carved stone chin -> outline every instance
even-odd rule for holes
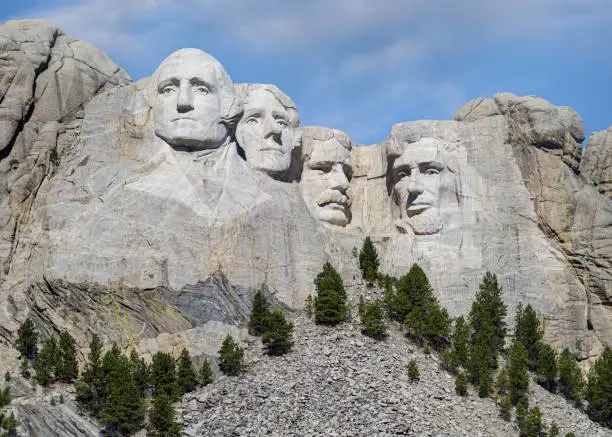
[[[214,149],[224,145],[229,135],[229,125],[241,108],[237,104],[231,79],[218,61],[201,50],[195,49],[181,49],[168,56],[160,65],[152,77],[148,95],[152,111],[155,134],[173,147],[193,150]]]
[[[326,224],[343,227],[351,222],[351,200],[348,191],[352,173],[351,156],[350,158],[351,142],[347,135],[337,130],[317,127],[303,128],[303,151],[304,161],[300,189],[305,202],[313,216]]]

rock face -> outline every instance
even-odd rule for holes
[[[520,302],[531,303],[543,318],[547,339],[559,348],[568,347],[588,364],[612,338],[611,259],[610,132],[593,135],[582,158],[583,120],[571,108],[554,106],[542,98],[501,94],[468,102],[450,121],[416,121],[394,125],[386,142],[369,146],[354,144],[346,133],[323,127],[300,127],[296,105],[274,85],[233,85],[230,76],[216,60],[198,49],[183,49],[169,56],[151,76],[135,83],[100,51],[43,22],[27,21],[1,25],[0,154],[0,254],[3,264],[0,292],[0,333],[7,343],[13,340],[18,326],[29,315],[46,334],[68,328],[83,347],[95,331],[105,340],[137,345],[143,354],[188,345],[193,356],[213,356],[225,332],[235,332],[248,315],[254,291],[263,288],[275,307],[296,311],[313,291],[313,279],[325,261],[332,261],[346,280],[358,276],[351,253],[369,235],[380,253],[382,272],[400,277],[416,262],[425,269],[442,304],[454,315],[466,314],[485,271],[497,273],[510,311]]]

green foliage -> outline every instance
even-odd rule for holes
[[[554,422],[553,422],[550,427],[548,434],[548,437],[557,437],[560,435],[560,431],[557,424]]]
[[[105,392],[104,371],[101,358],[102,344],[99,337],[94,333],[92,339],[89,345],[90,350],[87,362],[80,380],[76,385],[76,398],[80,405],[91,413],[95,417],[97,418],[104,404]]]
[[[508,373],[506,369],[502,369],[498,374],[495,381],[495,388],[497,392],[497,394],[502,396],[506,393],[506,389],[508,385]]]
[[[426,344],[423,352],[424,352],[425,355],[430,355],[431,353],[431,348],[429,344]]]
[[[267,325],[268,317],[270,313],[269,308],[269,304],[262,291],[257,291],[253,299],[253,306],[249,323],[249,334],[260,336],[267,330]]]
[[[314,282],[316,287],[317,293],[315,300],[315,323],[327,325],[335,325],[345,320],[347,316],[348,310],[346,306],[346,294],[341,277],[329,263],[325,263],[322,271],[317,276]]]
[[[10,404],[11,400],[12,400],[10,386],[7,385],[4,389],[0,389],[0,408],[2,408]]]
[[[491,325],[493,329],[490,337],[494,340],[494,345],[497,352],[503,351],[506,332],[506,324],[505,319],[507,312],[507,307],[504,303],[502,296],[502,289],[498,284],[496,275],[487,271],[484,276],[482,281],[479,285],[479,291],[476,295],[469,314],[469,321],[471,330],[473,336],[481,332],[486,325]],[[470,343],[475,344],[474,337]]]
[[[204,386],[211,384],[213,381],[213,374],[212,369],[210,363],[208,359],[205,359],[202,364],[199,374],[200,379],[200,383]]]
[[[478,391],[479,397],[484,398],[489,396],[489,394],[492,390],[493,383],[492,370],[483,366],[479,375]]]
[[[547,428],[542,419],[542,413],[538,407],[534,407],[533,409],[529,410],[529,412],[523,421],[519,425],[519,433],[520,437],[547,437]]]
[[[144,402],[140,395],[139,389],[131,374],[131,363],[127,356],[119,352],[117,348],[111,355],[105,354],[105,359],[108,373],[106,379],[106,395],[100,417],[100,421],[105,427],[105,433],[112,435],[128,435],[144,427],[145,410]]]
[[[453,350],[445,349],[440,354],[440,367],[448,372],[453,374],[457,374],[459,369],[459,365],[457,357]]]
[[[557,355],[555,350],[550,345],[540,342],[538,345],[537,359],[535,368],[536,376],[535,381],[549,391],[554,393],[556,390],[556,379],[558,371],[557,364]]]
[[[411,382],[415,382],[419,380],[420,378],[420,374],[417,363],[416,363],[414,359],[413,359],[411,360],[410,360],[407,366],[407,370],[408,376]]]
[[[566,435],[566,437],[575,437],[575,434],[572,432],[568,432]]]
[[[131,374],[139,390],[140,395],[144,397],[150,385],[150,371],[148,366],[144,359],[140,358],[139,357],[134,349],[132,349],[130,355]]]
[[[607,345],[603,353],[597,360],[589,372],[586,393],[586,400],[588,401],[587,414],[593,421],[612,429],[612,349]]]
[[[31,362],[36,357],[37,353],[38,334],[34,325],[34,324],[28,317],[20,326],[17,332],[18,334],[18,338],[15,346],[22,356],[27,357]]]
[[[519,431],[521,428],[522,430],[525,425],[526,420],[529,413],[529,402],[527,396],[521,396],[519,401],[516,405],[516,413],[515,415],[516,421],[519,427]]]
[[[500,408],[500,416],[503,420],[508,421],[512,420],[511,419],[513,406],[512,401],[509,396],[503,396],[501,399],[499,406]]]
[[[147,429],[147,436],[154,437],[181,437],[180,426],[175,420],[176,412],[172,404],[172,399],[163,393],[155,397],[149,416],[149,423]]]
[[[376,249],[371,241],[370,237],[366,237],[359,255],[359,266],[362,272],[362,275],[368,284],[372,284],[377,280],[379,263],[378,254]]]
[[[30,362],[27,356],[22,356],[20,364],[20,371],[22,375],[24,378],[29,379],[30,377]]]
[[[530,363],[530,369],[534,370],[537,361],[538,345],[543,336],[543,332],[540,326],[540,322],[533,308],[528,303],[527,307],[523,308],[520,302],[517,307],[515,319],[515,339],[521,343],[527,350]]]
[[[468,391],[467,388],[467,378],[465,374],[466,373],[461,372],[456,376],[455,387],[456,393],[460,396],[467,396]]]
[[[54,147],[50,150],[50,154],[49,156],[50,158],[50,162],[56,166],[58,166],[60,162],[60,157],[56,147]]]
[[[13,437],[17,437],[16,429],[18,424],[15,416],[13,412],[11,412],[10,415],[2,417],[1,423],[1,427],[5,429],[6,433],[2,436]]]
[[[305,310],[308,316],[308,317],[312,317],[314,313],[314,300],[311,295],[308,295],[305,302]]]
[[[559,391],[563,396],[574,403],[578,403],[582,398],[584,394],[584,390],[585,386],[581,371],[576,361],[570,351],[566,347],[560,356],[558,365],[559,369],[559,381],[558,385]]]
[[[60,333],[59,344],[59,355],[56,367],[55,374],[56,379],[66,382],[70,382],[76,379],[78,375],[78,368],[76,343],[73,337],[69,333],[68,331],[63,331]]]
[[[151,382],[153,386],[155,396],[162,394],[168,395],[172,400],[177,400],[181,391],[177,381],[175,361],[173,357],[168,353],[158,352],[153,355],[151,366]]]
[[[385,322],[386,314],[384,304],[383,302],[378,300],[368,303],[362,302],[361,297],[360,298],[360,313],[359,311],[361,327],[361,332],[365,335],[375,339],[384,339],[387,335],[387,325]]]
[[[177,380],[181,393],[184,394],[193,391],[198,384],[197,376],[189,353],[187,349],[183,348],[178,360],[177,376]]]
[[[508,394],[514,405],[517,405],[526,395],[529,382],[528,369],[528,362],[527,351],[520,341],[514,340],[508,352],[507,362],[508,382]]]
[[[282,312],[278,310],[275,310],[269,315],[267,324],[268,328],[262,337],[262,342],[265,346],[265,353],[269,355],[278,356],[288,353],[291,349],[293,345],[292,337],[293,329],[293,324],[289,321],[286,320]]]
[[[482,323],[478,331],[472,333],[472,343],[469,349],[468,364],[469,377],[473,384],[479,384],[480,376],[487,373],[492,374],[493,370],[497,367],[498,354],[497,352],[495,331],[493,325],[489,323]]]
[[[469,356],[469,328],[463,316],[461,316],[456,319],[451,338],[451,346],[457,360],[459,366],[467,368]]]
[[[225,338],[219,351],[219,367],[222,372],[227,375],[238,375],[245,367],[243,360],[244,360],[244,351],[235,341],[232,336],[228,334],[226,338]]]
[[[45,386],[55,381],[54,373],[59,361],[59,355],[60,351],[56,339],[52,336],[47,341],[43,347],[36,361],[33,366],[36,372],[36,381],[41,385]]]

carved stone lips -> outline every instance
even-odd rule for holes
[[[407,204],[406,209],[408,216],[411,216],[419,214],[428,209],[432,207],[432,204],[428,202],[417,202],[413,203]]]

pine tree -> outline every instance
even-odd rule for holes
[[[455,387],[456,393],[460,396],[467,396],[467,378],[465,374],[466,373],[461,372],[456,376]]]
[[[519,424],[520,437],[547,437],[547,428],[542,419],[542,413],[538,407],[534,407],[534,408],[530,410],[522,424]]]
[[[517,405],[526,394],[529,382],[528,367],[528,362],[527,351],[520,341],[514,340],[508,352],[507,364],[508,380],[508,393],[514,405]]]
[[[76,385],[76,398],[79,403],[95,417],[97,418],[103,406],[105,395],[105,382],[101,356],[102,348],[102,344],[97,334],[93,334],[92,339],[89,346],[90,350],[87,362],[80,380]]]
[[[150,372],[149,367],[145,361],[145,360],[139,357],[133,348],[130,353],[130,362],[132,378],[134,379],[138,388],[140,395],[144,397],[149,387],[150,379]]]
[[[178,399],[180,392],[180,388],[177,382],[176,368],[174,358],[168,353],[158,352],[153,355],[151,366],[151,381],[154,391],[155,396],[162,394],[168,395],[171,399],[176,400]]]
[[[205,359],[203,362],[199,373],[200,383],[204,386],[211,384],[213,381],[213,374],[210,363],[208,359]]]
[[[527,350],[530,363],[530,369],[534,370],[537,361],[538,345],[543,336],[543,333],[540,326],[540,322],[533,308],[528,303],[527,307],[523,308],[520,302],[517,307],[515,319],[515,339],[522,343]]]
[[[608,346],[606,346],[603,353],[597,360],[589,372],[585,398],[588,402],[587,413],[591,420],[612,429],[612,349]]]
[[[10,404],[10,403],[12,399],[10,386],[7,385],[4,389],[0,389],[0,408],[2,408]]]
[[[497,367],[498,356],[496,344],[496,338],[493,324],[488,323],[482,323],[478,331],[472,333],[471,344],[469,348],[468,365],[469,376],[472,384],[479,384],[480,376],[486,373],[492,374],[493,370]]]
[[[509,396],[506,395],[501,398],[500,405],[500,416],[503,420],[508,421],[512,420],[511,419],[513,406],[512,401]]]
[[[581,371],[576,361],[567,347],[560,356],[558,365],[559,369],[559,392],[566,398],[576,404],[582,399],[584,392],[584,382]]]
[[[383,302],[377,300],[372,302],[366,303],[364,301],[360,314],[361,333],[375,339],[384,339],[387,335],[387,325],[385,321],[386,314]]]
[[[51,336],[44,345],[36,361],[33,366],[36,372],[36,379],[39,384],[45,386],[55,381],[54,372],[59,361],[59,348],[55,337]]]
[[[317,292],[314,311],[315,319],[315,323],[327,325],[335,325],[345,320],[347,316],[348,310],[346,306],[346,294],[341,277],[329,263],[325,263],[323,267],[323,271],[318,274],[314,281]]]
[[[27,356],[22,356],[20,364],[20,371],[23,377],[27,379],[29,379],[31,375],[30,374],[30,362]]]
[[[548,437],[557,437],[560,435],[560,431],[557,424],[554,422],[553,422],[550,427],[548,434]]]
[[[58,361],[56,366],[55,375],[58,380],[66,382],[70,382],[76,379],[78,375],[78,368],[76,343],[73,337],[69,333],[68,331],[63,331],[60,333],[59,344],[59,354]]]
[[[520,430],[524,428],[529,412],[529,403],[527,395],[520,397],[519,401],[516,406],[515,418]]]
[[[20,352],[21,356],[26,356],[30,362],[36,358],[38,348],[37,350],[38,334],[34,325],[34,324],[30,318],[27,318],[20,326],[17,332],[18,333],[18,337],[15,348]]]
[[[312,295],[308,295],[305,302],[305,310],[308,317],[312,317],[314,313],[314,300],[312,297]]]
[[[416,363],[414,359],[413,359],[411,360],[410,360],[407,366],[407,370],[408,376],[411,382],[415,382],[419,380],[420,378],[420,374],[417,363]]]
[[[502,369],[498,374],[495,381],[495,389],[497,390],[497,394],[501,396],[503,396],[506,392],[506,391],[508,384],[508,373],[506,369]]]
[[[7,437],[17,437],[17,433],[16,429],[18,424],[14,412],[11,412],[9,416],[2,417],[1,423],[1,427],[5,429],[6,433],[2,437],[6,436]]]
[[[186,348],[183,348],[179,357],[178,361],[177,378],[177,382],[180,388],[181,393],[184,394],[192,391],[196,388],[198,381],[196,373],[193,367],[193,364],[189,353]]]
[[[555,350],[550,345],[540,342],[538,345],[538,349],[536,365],[536,382],[549,391],[553,393],[556,391],[556,379],[558,371],[557,366],[557,355]]]
[[[496,275],[487,271],[484,276],[482,281],[479,286],[479,291],[475,296],[469,316],[470,326],[473,336],[483,330],[484,325],[491,325],[493,329],[492,336],[494,340],[494,345],[497,352],[503,351],[506,332],[506,324],[505,319],[507,312],[507,307],[503,301],[501,288],[498,284]]]
[[[376,281],[378,276],[378,270],[379,264],[378,253],[371,240],[370,237],[366,237],[359,255],[359,264],[364,280],[370,285]]]
[[[130,434],[144,427],[145,410],[144,402],[140,395],[136,382],[130,377],[131,365],[129,360],[124,354],[120,353],[117,356],[114,352],[107,361],[107,365],[111,366],[106,380],[106,389],[107,395],[100,416],[100,422],[105,426],[107,434],[113,435],[117,434],[122,435]]]
[[[465,321],[464,317],[462,315],[456,319],[451,339],[452,349],[457,359],[458,365],[459,365],[467,369],[469,356],[469,328]]]
[[[479,397],[484,398],[489,396],[489,394],[492,390],[493,383],[493,379],[492,370],[488,368],[483,367],[479,376],[478,391]]]
[[[163,393],[155,397],[149,416],[149,424],[147,428],[147,437],[181,437],[180,424],[175,421],[176,412],[172,404],[172,399]]]
[[[288,353],[291,349],[293,345],[292,336],[293,328],[293,324],[285,319],[284,315],[281,311],[275,310],[269,315],[268,322],[268,328],[262,337],[262,342],[265,346],[265,353],[269,355],[278,356]]]
[[[232,336],[228,334],[219,350],[219,368],[225,375],[238,375],[245,367],[243,360],[244,360],[244,351],[235,341]]]
[[[261,290],[257,291],[253,299],[253,305],[249,323],[249,333],[252,335],[261,336],[267,329],[268,318],[270,313],[269,308],[269,303]]]

